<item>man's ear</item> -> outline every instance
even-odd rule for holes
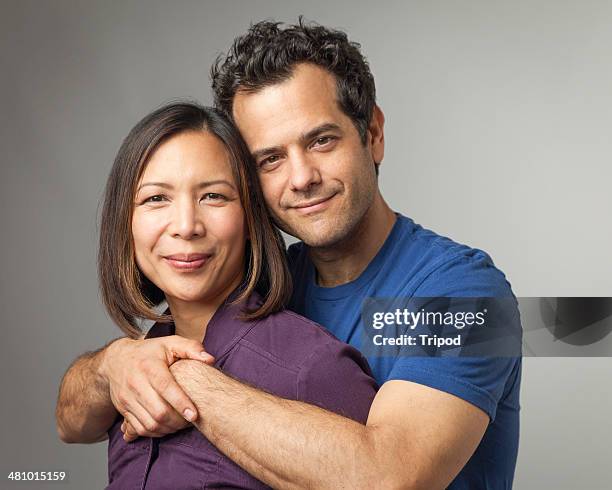
[[[367,133],[367,142],[369,145],[373,160],[376,164],[380,164],[382,162],[384,155],[384,124],[385,120],[383,112],[378,105],[374,105],[372,116]]]

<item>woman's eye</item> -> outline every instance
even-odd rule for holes
[[[151,202],[154,203],[158,202],[162,202],[166,200],[166,197],[162,195],[155,195],[147,198],[143,201],[143,203],[147,203]]]
[[[208,200],[217,201],[226,199],[224,195],[217,193],[211,193],[213,192],[204,194],[203,199]]]

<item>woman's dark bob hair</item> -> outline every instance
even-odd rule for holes
[[[102,300],[111,317],[128,336],[138,339],[143,333],[138,323],[144,319],[165,322],[173,321],[171,315],[158,315],[154,309],[164,300],[164,294],[142,274],[136,263],[131,226],[136,188],[151,155],[164,141],[175,135],[188,131],[204,131],[215,135],[224,145],[228,153],[233,175],[237,185],[247,224],[249,240],[246,249],[245,279],[234,302],[239,303],[256,290],[263,296],[263,302],[254,310],[243,310],[243,319],[257,319],[284,308],[291,293],[291,279],[285,259],[284,242],[279,232],[271,223],[250,154],[236,128],[217,110],[188,102],[181,102],[164,106],[143,118],[130,132],[123,142],[116,157],[106,185],[102,210],[98,258],[98,269]]]

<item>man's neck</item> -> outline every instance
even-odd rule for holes
[[[376,255],[385,242],[395,223],[397,217],[378,192],[372,205],[354,230],[340,242],[330,247],[309,248],[310,257],[317,271],[317,283],[324,287],[332,287],[341,285],[352,281],[359,277]]]

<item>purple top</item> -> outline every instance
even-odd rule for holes
[[[241,307],[227,304],[221,305],[208,324],[204,340],[205,349],[216,358],[215,367],[249,384],[284,398],[307,402],[365,423],[377,388],[366,360],[356,349],[338,340],[321,327],[305,318],[286,310],[255,321],[242,321],[236,318]],[[141,438],[129,443],[124,442],[120,428],[123,418],[119,416],[109,430],[108,463],[109,489],[134,490],[152,489],[237,488],[255,489],[268,488],[221,453],[194,426],[160,438]],[[147,339],[174,334],[174,324],[155,324],[147,334]],[[248,302],[251,308],[261,300],[255,293]]]

